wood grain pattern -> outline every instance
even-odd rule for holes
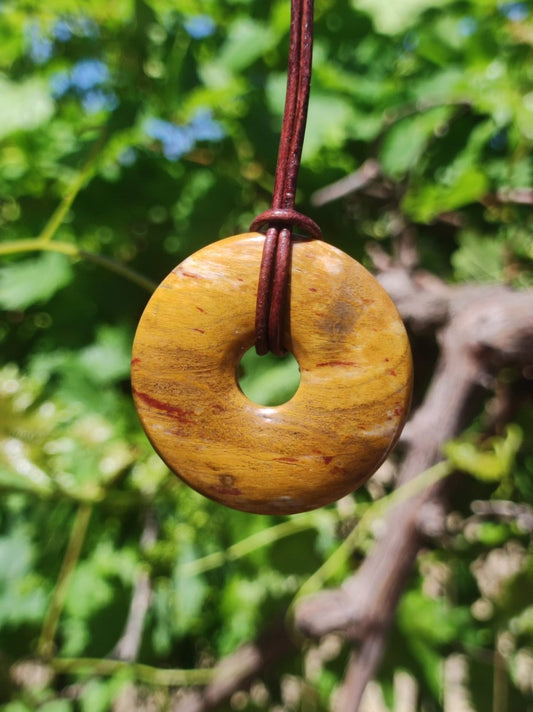
[[[188,258],[170,273],[150,299],[137,330],[132,355],[132,384],[136,408],[151,443],[170,468],[197,491],[232,508],[258,513],[295,513],[325,505],[356,489],[377,469],[396,441],[407,416],[411,396],[412,370],[409,341],[394,305],[379,283],[359,264],[343,252],[319,240],[294,240],[286,343],[299,363],[301,378],[299,389],[290,401],[277,407],[260,406],[247,399],[239,388],[235,374],[243,354],[253,344],[256,289],[264,235],[249,233],[217,241]]]

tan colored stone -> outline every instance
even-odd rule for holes
[[[356,489],[379,467],[398,437],[407,415],[411,397],[412,369],[408,338],[393,303],[378,282],[357,262],[333,246],[317,240],[294,239],[292,255],[290,309],[285,342],[298,361],[302,378],[296,394],[286,403],[272,408],[250,402],[238,387],[236,372],[243,354],[253,344],[257,283],[264,238],[263,234],[247,233],[213,243],[186,259],[171,272],[152,296],[140,321],[133,348],[132,381],[135,404],[150,441],[168,466],[194,489],[226,506],[257,513],[295,513],[325,505]]]

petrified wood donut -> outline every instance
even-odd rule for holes
[[[325,505],[356,489],[378,468],[396,441],[406,418],[411,396],[412,368],[408,338],[393,303],[378,282],[358,263],[337,248],[318,240],[295,239],[292,254],[289,321],[285,343],[298,361],[302,381],[296,393],[288,402],[272,408],[252,403],[238,387],[237,370],[243,354],[253,343],[258,272],[264,241],[262,233],[248,233],[218,241],[198,251],[175,268],[152,295],[140,322],[133,347],[132,382],[135,404],[148,437],[160,456],[175,473],[200,493],[230,507],[256,513],[295,513]]]

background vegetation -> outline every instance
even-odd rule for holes
[[[269,206],[284,94],[289,20],[289,0],[47,0],[4,0],[0,5],[0,489],[0,711],[93,712],[128,709],[177,710],[185,688],[210,682],[215,664],[286,612],[301,592],[339,583],[364,559],[376,528],[349,534],[364,512],[382,516],[388,505],[376,505],[393,487],[397,459],[392,458],[367,487],[331,507],[292,517],[261,517],[226,510],[194,493],[168,473],[142,434],[131,400],[128,380],[131,340],[150,290],[183,257],[218,238],[246,231],[253,217]],[[502,283],[525,290],[533,282],[533,156],[533,4],[490,0],[317,0],[313,87],[298,206],[319,222],[327,239],[371,267],[370,255],[398,260],[408,245],[415,266],[449,283]],[[533,410],[531,369],[501,371],[494,388],[513,393],[512,418],[482,452],[493,396],[470,424],[467,451],[470,473],[455,491],[446,529],[423,548],[400,604],[370,709],[459,710],[460,703],[477,712],[533,709]],[[342,681],[351,646],[331,635],[318,643],[297,639],[295,649],[221,707],[245,710],[328,710]],[[415,403],[420,403],[438,353],[434,333],[413,339],[417,375]],[[364,190],[334,200],[317,192],[364,166],[376,171]],[[283,365],[277,375],[262,376],[258,396],[267,397],[283,384]]]

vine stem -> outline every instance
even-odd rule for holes
[[[125,278],[145,290],[151,293],[157,288],[156,284],[134,270],[111,258],[81,250],[75,244],[36,237],[16,240],[0,243],[0,255],[6,255],[34,251],[48,251],[60,253],[75,259],[83,259],[94,263],[108,270]]]
[[[92,172],[105,142],[107,138],[107,134],[105,130],[93,146],[87,160],[76,176],[72,184],[67,191],[57,208],[53,213],[38,237],[36,239],[45,242],[51,241],[67,214],[74,201]]]
[[[38,654],[45,659],[49,659],[53,655],[54,640],[60,617],[64,607],[70,582],[81,553],[92,511],[92,505],[84,503],[79,506],[73,523],[67,547],[48,609],[44,621],[38,645]]]
[[[92,262],[129,280],[152,294],[157,285],[137,272],[110,258],[82,250],[71,243],[52,240],[63,222],[71,206],[89,178],[108,136],[105,130],[92,147],[89,157],[78,173],[58,206],[51,216],[39,235],[35,237],[4,242],[0,243],[0,255],[6,255],[32,251],[51,251]]]
[[[255,533],[222,551],[217,551],[200,558],[179,565],[179,575],[188,577],[197,575],[221,566],[228,561],[234,561],[245,556],[258,549],[266,546],[286,537],[316,526],[316,517],[312,513],[277,524]]]
[[[364,513],[352,530],[340,545],[333,553],[303,584],[294,597],[289,608],[289,614],[291,614],[298,600],[304,596],[317,592],[340,568],[356,548],[362,548],[366,537],[370,532],[373,524],[384,517],[391,509],[422,492],[434,484],[448,476],[455,470],[454,466],[448,461],[442,461],[424,471],[418,476],[402,485],[397,489],[368,506]]]
[[[38,238],[30,238],[8,241],[0,243],[0,255],[6,255],[15,254],[32,251],[48,251],[57,252],[75,258],[80,256],[78,248],[71,243],[54,241],[52,244],[49,239]]]
[[[138,681],[148,684],[167,687],[207,685],[212,681],[216,671],[212,668],[188,669],[162,669],[143,664],[117,660],[93,658],[55,658],[51,660],[51,666],[56,673],[64,674],[71,673],[78,674],[110,676],[122,671],[130,671]]]

